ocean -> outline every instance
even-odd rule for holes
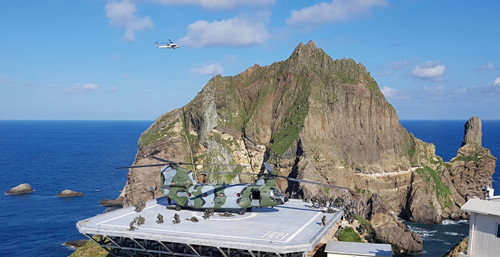
[[[141,134],[153,121],[0,121],[0,185],[3,192],[22,183],[29,183],[34,189],[33,193],[26,195],[10,195],[0,194],[0,256],[67,256],[72,253],[72,249],[65,247],[63,242],[86,238],[74,227],[77,221],[94,216],[106,210],[97,203],[102,199],[115,199],[126,182],[127,170],[116,170],[115,167],[131,165],[137,151],[137,142]],[[436,153],[448,162],[456,153],[463,137],[463,126],[466,121],[401,121],[403,125],[418,138],[436,144]],[[461,222],[448,222],[436,225],[409,223],[411,229],[419,232],[424,240],[424,256],[441,256],[468,233],[468,224]],[[483,145],[491,150],[494,156],[500,156],[500,121],[483,121]],[[85,193],[83,197],[67,198],[56,197],[64,188]],[[500,194],[500,174],[498,166],[494,178],[494,189]]]

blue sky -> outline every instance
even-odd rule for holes
[[[395,107],[400,119],[454,119],[465,120],[473,116],[479,116],[483,119],[500,119],[500,66],[499,1],[335,0],[331,1],[277,0],[132,0],[127,1],[81,0],[59,0],[37,1],[3,1],[0,5],[0,119],[152,120],[164,113],[187,104],[214,75],[233,76],[256,64],[263,66],[286,59],[300,42],[306,43],[311,39],[334,59],[351,58],[365,66],[378,83],[387,100]],[[179,43],[180,49],[157,49],[154,41],[165,42],[169,39]]]

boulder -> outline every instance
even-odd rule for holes
[[[56,195],[59,197],[64,197],[66,198],[79,196],[83,196],[83,193],[74,191],[67,189],[65,190],[64,190],[60,193]]]
[[[384,212],[376,212],[372,217],[370,221],[375,231],[377,238],[392,244],[397,245],[401,253],[418,254],[422,253],[423,247],[423,242],[420,236],[416,233],[409,230],[406,225],[397,220],[394,216]]]
[[[31,186],[29,184],[25,183],[12,188],[5,193],[9,195],[12,194],[25,194],[33,192],[33,190]]]

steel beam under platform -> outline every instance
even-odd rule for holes
[[[311,251],[342,216],[343,212],[337,209],[335,213],[325,213],[300,200],[291,200],[283,205],[272,208],[258,208],[243,215],[234,214],[230,217],[221,216],[217,213],[209,219],[203,219],[203,211],[183,210],[177,211],[166,208],[168,203],[165,198],[147,202],[143,212],[135,212],[133,206],[106,213],[78,222],[76,227],[80,232],[95,241],[114,256],[180,256],[199,257],[218,256],[223,257],[238,256],[259,257],[267,256],[288,257],[306,256]],[[145,218],[145,224],[137,226],[134,230],[130,230],[130,223],[139,215]],[[177,225],[172,222],[174,214],[179,214],[181,222]],[[164,223],[157,223],[158,213],[164,217]],[[322,225],[322,218],[325,217],[326,225]],[[193,217],[197,218],[198,222],[191,221]]]

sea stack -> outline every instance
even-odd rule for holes
[[[67,189],[65,190],[64,190],[60,193],[56,195],[59,197],[64,197],[66,198],[79,196],[83,196],[83,193],[74,191]]]
[[[473,117],[468,120],[464,126],[464,136],[462,146],[458,149],[456,157],[452,158],[449,163],[451,164],[444,173],[445,179],[454,184],[456,190],[461,196],[465,200],[472,196],[481,197],[482,193],[481,187],[486,186],[492,187],[492,176],[495,170],[496,162],[496,158],[491,154],[489,149],[482,147],[482,125],[479,117]],[[465,201],[458,203],[461,204],[465,203]]]
[[[480,119],[481,118],[476,116],[468,120],[464,126],[464,137],[462,142],[462,146],[463,146],[467,144],[476,144],[479,146],[483,145],[482,144],[482,124]]]
[[[12,188],[5,193],[9,195],[14,194],[27,194],[33,192],[33,189],[29,184],[25,183]]]

